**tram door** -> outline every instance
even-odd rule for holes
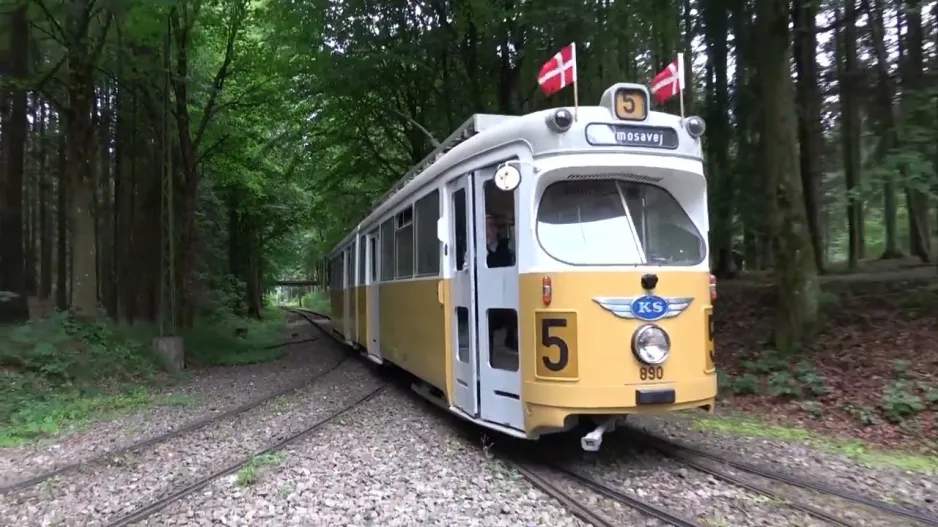
[[[473,217],[472,174],[467,174],[449,183],[446,188],[446,209],[444,213],[449,231],[444,237],[444,279],[449,280],[451,311],[446,318],[450,321],[452,337],[454,405],[472,417],[479,417],[479,407],[477,366],[478,362],[475,301],[475,293]]]
[[[355,326],[355,308],[354,301],[356,296],[354,291],[355,285],[355,260],[354,245],[352,245],[344,251],[344,262],[345,270],[344,274],[343,331],[343,335],[347,341],[351,342],[354,338]]]
[[[487,421],[520,430],[524,429],[524,416],[520,398],[522,384],[519,354],[520,329],[518,325],[519,289],[517,252],[519,248],[514,229],[517,193],[498,190],[493,180],[496,167],[492,166],[476,172],[474,179],[475,271],[477,328],[478,332],[478,365],[481,417]]]
[[[366,318],[367,328],[367,341],[361,340],[365,343],[369,355],[377,359],[381,358],[378,339],[379,331],[379,286],[378,282],[379,270],[379,246],[378,241],[379,231],[377,228],[367,235],[366,256],[366,270],[365,281],[367,288],[367,314]]]

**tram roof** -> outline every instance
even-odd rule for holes
[[[702,159],[701,141],[689,134],[680,116],[651,110],[647,88],[641,85],[618,83],[605,91],[598,106],[558,107],[518,116],[491,114],[475,114],[468,119],[427,156],[404,175],[392,188],[373,203],[371,212],[354,226],[329,254],[333,255],[347,244],[362,226],[376,222],[406,199],[464,160],[510,143],[521,141],[527,143],[534,157],[572,153],[622,153],[626,147],[630,153],[673,156],[696,159]],[[623,144],[616,138],[616,132],[636,134],[659,132],[668,136],[669,147],[655,146],[647,147]],[[577,113],[577,119],[567,131],[559,133],[551,130],[545,121],[560,109]],[[638,105],[644,104],[643,109],[633,113],[631,120],[619,118],[630,115],[620,107],[623,92],[630,96],[639,98]]]

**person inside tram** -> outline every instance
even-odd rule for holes
[[[515,264],[515,255],[507,238],[501,236],[495,218],[491,216],[486,216],[486,238],[487,256],[486,263],[489,268],[508,267]],[[516,315],[513,310],[501,309],[492,309],[490,313],[489,335],[490,347],[494,340],[494,332],[503,328],[505,332],[504,346],[516,352],[518,348],[518,331]]]
[[[514,253],[510,246],[507,238],[501,237],[495,218],[491,216],[486,216],[486,223],[487,266],[490,268],[507,267],[514,265]]]

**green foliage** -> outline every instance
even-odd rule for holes
[[[326,292],[312,292],[303,296],[300,300],[300,307],[302,307],[321,314],[326,315],[330,315],[331,306],[330,301]]]
[[[888,420],[894,423],[900,423],[906,418],[914,415],[925,409],[925,405],[920,397],[910,391],[907,380],[895,380],[888,386],[883,395],[882,399],[881,408]]]
[[[150,388],[173,380],[161,372],[160,363],[151,350],[151,341],[159,332],[155,325],[116,326],[105,323],[86,323],[58,313],[50,318],[11,327],[0,328],[0,445],[12,445],[28,439],[58,434],[68,426],[153,404],[188,404],[184,399],[151,396]],[[280,357],[285,351],[281,348],[264,348],[282,341],[286,319],[280,310],[268,309],[263,320],[241,319],[229,314],[202,318],[192,330],[183,333],[188,363],[202,365],[235,365],[269,361]]]
[[[187,363],[195,367],[216,366],[226,366],[267,362],[283,357],[285,350],[279,347],[271,347],[282,341],[286,324],[285,314],[279,309],[268,308],[264,313],[264,318],[260,320],[237,317],[229,313],[219,312],[199,318],[192,329],[179,332],[183,338]],[[148,342],[158,335],[158,326],[147,324],[122,329],[140,341]]]
[[[729,377],[722,371],[718,371],[720,389],[727,389],[738,395],[757,394],[764,383],[770,395],[785,399],[796,399],[822,396],[827,393],[827,379],[813,368],[807,361],[801,361],[793,367],[778,352],[767,350],[757,359],[743,361],[744,373],[734,378]]]
[[[81,322],[60,314],[48,319],[3,329],[0,333],[0,412],[0,443],[8,444],[36,436],[58,433],[63,423],[87,419],[96,414],[135,408],[150,401],[148,394],[140,385],[154,382],[159,369],[158,363],[145,345],[124,338],[121,334],[105,324]]]

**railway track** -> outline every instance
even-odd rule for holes
[[[287,395],[324,376],[335,370],[345,362],[349,357],[342,357],[337,363],[323,371],[292,384],[282,389],[258,399],[253,400],[219,414],[205,417],[159,435],[139,441],[117,449],[109,451],[85,460],[64,465],[28,478],[23,480],[0,486],[0,495],[8,494],[40,484],[48,480],[77,470],[83,467],[100,463],[109,458],[149,448],[183,435],[201,429],[221,420],[232,418],[258,407],[274,399]],[[265,348],[272,349],[280,347],[315,341],[318,337],[305,339],[285,341]],[[306,320],[312,323],[311,319],[302,317]],[[314,327],[320,327],[313,322]]]
[[[172,504],[202,489],[217,479],[236,472],[259,456],[275,452],[311,434],[342,415],[366,403],[380,394],[387,386],[386,382],[336,413],[305,428],[264,449],[242,459],[237,462],[204,477],[131,513],[106,523],[106,527],[121,527],[142,521],[162,510]]]
[[[938,518],[932,515],[838,488],[820,482],[808,480],[747,462],[740,459],[718,454],[683,444],[633,428],[629,428],[629,435],[645,446],[701,472],[706,473],[727,482],[761,494],[782,500],[793,507],[832,524],[850,526],[856,525],[848,519],[830,513],[827,509],[832,507],[843,508],[843,505],[858,506],[867,513],[879,517],[882,525],[893,525],[899,520],[901,525],[921,525],[938,526]],[[811,504],[812,498],[827,502],[825,508]]]
[[[719,455],[665,439],[630,427],[628,435],[645,446],[698,471],[753,492],[781,500],[788,506],[834,525],[853,526],[857,523],[828,511],[832,508],[829,497],[863,508],[874,515],[888,516],[890,520],[883,519],[883,525],[895,525],[898,519],[900,525],[926,525],[938,527],[938,518],[925,513],[833,487],[826,484],[806,480],[739,460]],[[498,454],[500,459],[513,468],[535,486],[564,505],[568,510],[584,522],[603,527],[616,525],[598,511],[560,489],[556,482],[558,475],[593,493],[614,501],[668,524],[681,527],[700,526],[695,521],[684,518],[666,509],[616,490],[571,469],[543,459],[535,460],[527,456],[512,452],[511,447]],[[306,317],[317,328],[341,344],[347,345],[338,335],[324,328],[309,316],[329,319],[325,315],[307,310],[289,310]],[[778,486],[793,488],[822,496],[827,506],[812,505],[807,499],[779,490]],[[477,445],[479,441],[466,431],[463,436],[470,442]],[[761,484],[753,480],[762,478],[770,484]],[[552,473],[555,477],[547,476],[543,472]]]
[[[615,527],[622,525],[607,517],[600,511],[560,488],[558,475],[595,494],[676,527],[700,527],[699,523],[682,517],[674,512],[641,499],[621,492],[595,480],[554,463],[532,458],[522,453],[524,448],[518,448],[516,440],[507,437],[492,447],[498,458],[525,478],[535,487],[560,503],[573,515],[586,523],[599,527]],[[478,430],[460,420],[458,431],[468,443],[478,446]],[[338,335],[324,328],[318,323],[308,318],[313,325],[343,346],[348,346]],[[303,309],[292,309],[287,309],[302,316],[313,315],[322,318],[329,318],[322,314]]]

